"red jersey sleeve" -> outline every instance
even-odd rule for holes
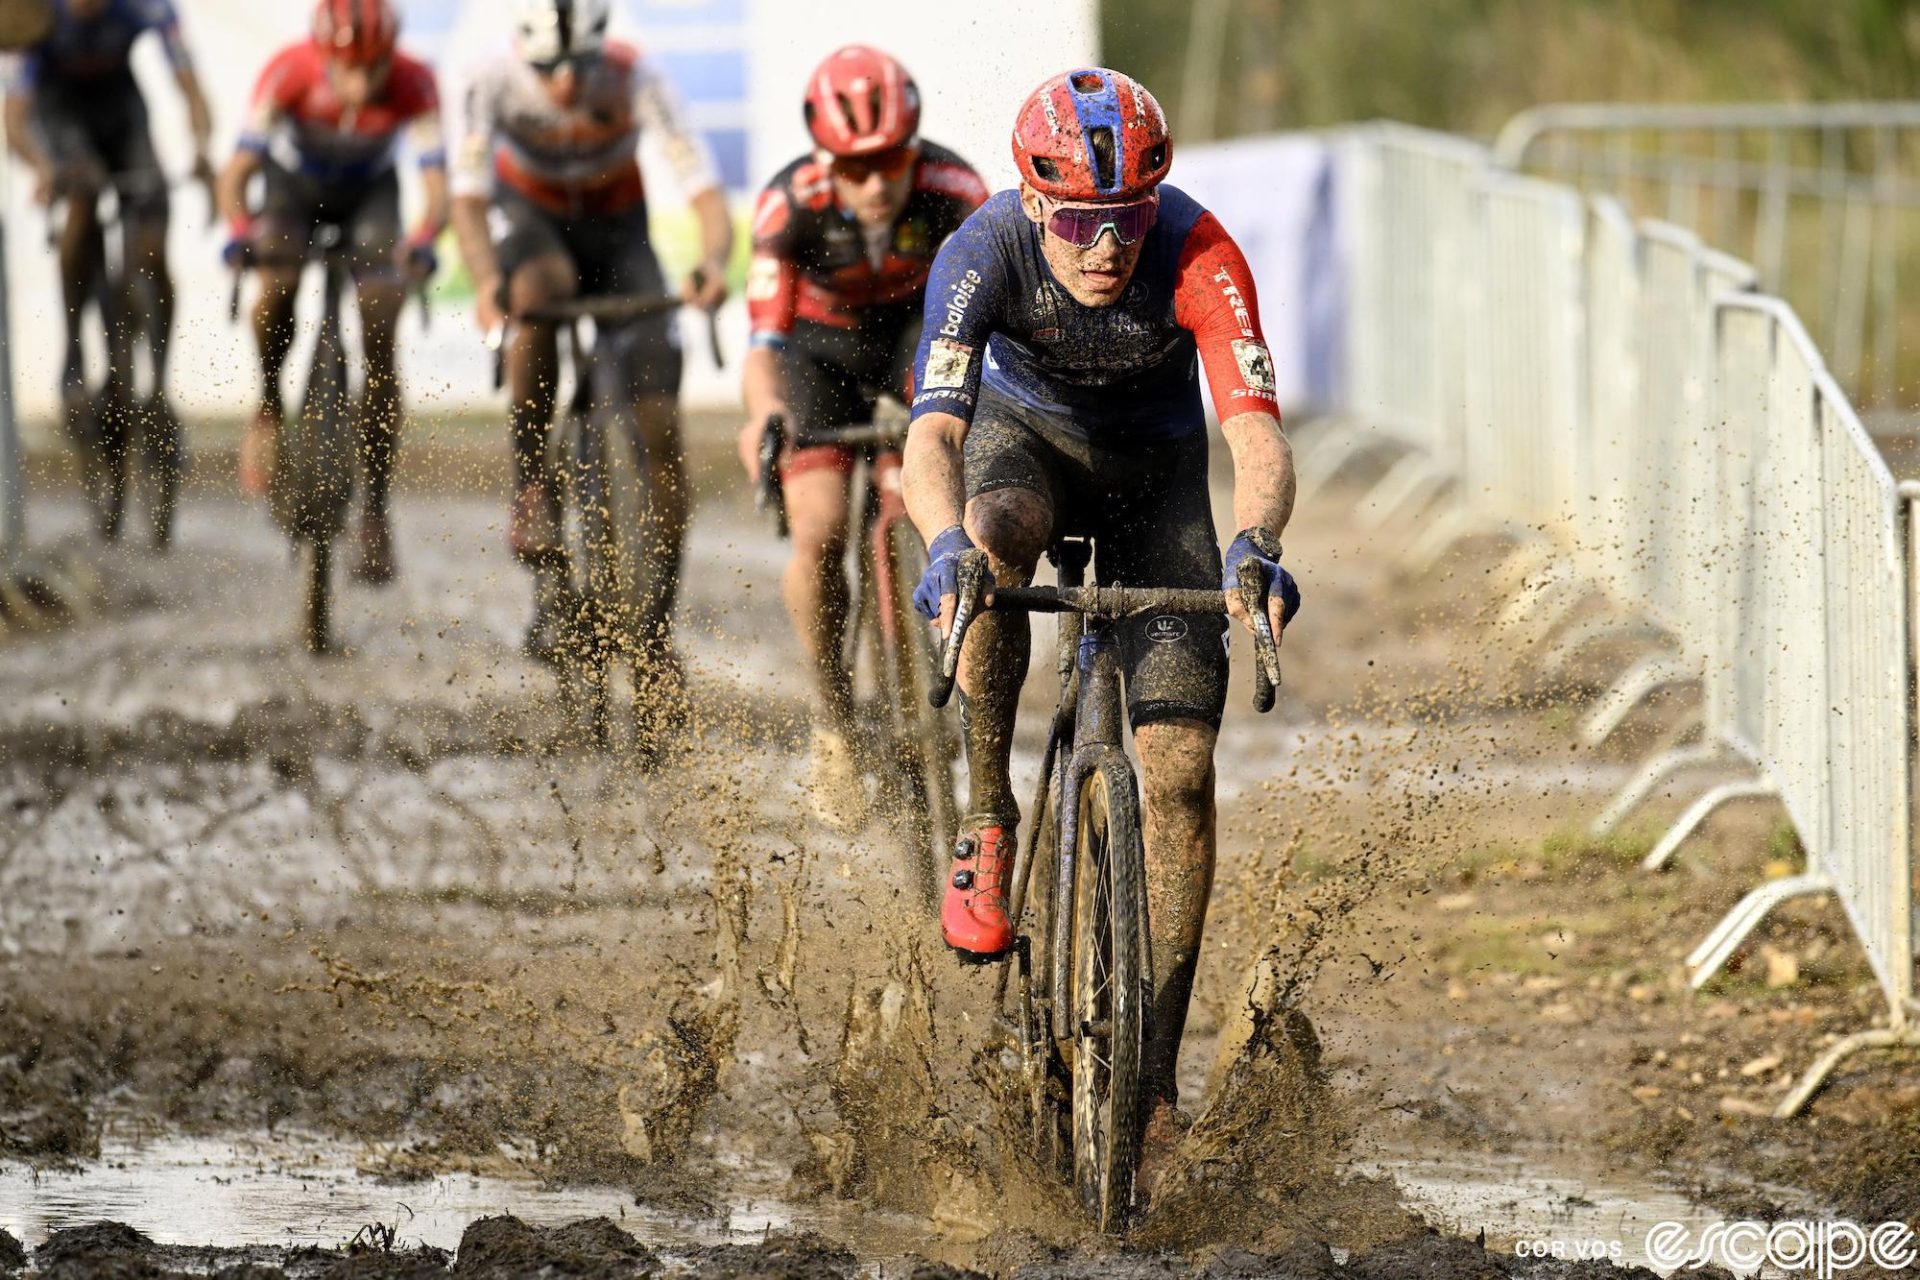
[[[274,127],[291,113],[306,91],[313,74],[312,43],[303,41],[283,48],[267,64],[256,81],[239,141],[240,148],[264,152]]]
[[[1272,360],[1260,329],[1254,282],[1242,252],[1210,211],[1197,218],[1185,242],[1179,262],[1175,298],[1175,320],[1194,335],[1220,421],[1244,412],[1264,412],[1279,417]]]
[[[934,191],[955,201],[961,208],[960,221],[984,203],[989,194],[984,182],[972,168],[964,164],[937,161],[922,164],[919,174],[920,189]]]
[[[798,298],[798,276],[788,249],[788,232],[792,219],[792,204],[783,183],[775,183],[764,189],[755,206],[752,225],[752,255],[745,289],[753,345],[780,345],[793,330]]]
[[[387,103],[403,123],[439,113],[440,103],[435,74],[428,65],[403,53],[396,56],[386,95]]]

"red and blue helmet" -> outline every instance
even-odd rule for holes
[[[1110,202],[1138,198],[1151,192],[1166,175],[1171,166],[1171,139],[1164,112],[1151,94],[1133,78],[1105,68],[1085,68],[1052,77],[1033,91],[1019,109],[1012,135],[1013,156],[1026,184],[1056,200]]]

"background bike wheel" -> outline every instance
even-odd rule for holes
[[[1134,777],[1124,759],[1106,759],[1085,778],[1078,799],[1071,1000],[1074,1182],[1078,1196],[1102,1232],[1122,1227],[1131,1203],[1140,1127],[1139,1073],[1143,1042],[1142,959],[1138,922],[1144,918],[1143,854]]]
[[[938,659],[932,633],[912,606],[912,593],[926,567],[925,550],[918,535],[905,518],[891,521],[887,529],[891,574],[895,672],[891,681],[894,692],[897,736],[911,774],[911,792],[914,802],[909,869],[932,905],[944,890],[944,870],[956,836],[957,804],[954,788],[954,766],[960,749],[954,711],[933,708],[928,700]]]
[[[325,654],[331,647],[331,542],[324,540],[308,540],[300,543],[300,564],[303,591],[302,630],[303,640],[310,653]]]
[[[156,403],[141,408],[141,433],[142,483],[151,539],[155,550],[166,550],[171,544],[177,499],[184,466],[182,433],[179,421],[169,406]]]

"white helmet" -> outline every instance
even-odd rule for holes
[[[555,63],[570,58],[597,53],[605,43],[610,14],[610,0],[520,0],[517,6],[516,35],[519,52],[526,61],[533,63]]]

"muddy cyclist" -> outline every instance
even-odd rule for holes
[[[755,479],[767,422],[778,413],[799,433],[870,422],[878,389],[905,397],[929,270],[938,247],[987,196],[976,172],[951,151],[919,137],[921,106],[917,85],[899,62],[877,49],[854,45],[831,53],[809,76],[803,112],[817,149],[790,162],[761,192],[753,218],[753,255],[747,288],[752,337],[741,386],[748,419],[739,440],[742,463]],[[842,655],[850,605],[845,560],[854,454],[849,446],[821,445],[790,450],[779,467],[794,550],[782,584],[787,608],[813,670],[816,703],[812,733],[810,794],[817,816],[836,830],[855,829],[866,816],[861,762],[856,760],[852,682]]]
[[[1028,96],[1016,119],[1012,143],[1022,185],[992,197],[939,252],[929,287],[905,466],[906,501],[931,555],[916,603],[945,630],[952,616],[959,555],[978,546],[998,584],[1028,583],[1043,550],[1065,533],[1093,535],[1103,583],[1234,590],[1245,562],[1265,576],[1275,636],[1298,603],[1298,591],[1279,558],[1295,490],[1292,454],[1279,420],[1271,362],[1260,330],[1253,280],[1241,252],[1211,213],[1164,180],[1173,159],[1169,129],[1154,97],[1128,76],[1094,67],[1053,77]],[[1226,616],[1128,618],[1118,629],[1127,708],[1142,766],[1152,993],[1142,1084],[1154,1102],[1145,1144],[1166,1147],[1177,1130],[1175,1069],[1206,916],[1215,860],[1214,751],[1227,689]],[[945,941],[968,957],[995,956],[1014,942],[1006,892],[1019,814],[1008,775],[1016,699],[1028,665],[1029,635],[1023,616],[985,612],[972,624],[960,672],[971,795],[940,918]],[[1209,503],[1206,425],[1195,361],[1203,366],[1233,463],[1235,535],[1222,561]]]
[[[708,145],[690,126],[670,84],[636,47],[609,38],[610,0],[512,0],[514,46],[476,68],[458,98],[463,114],[453,158],[454,224],[463,258],[475,285],[481,331],[497,333],[510,319],[578,296],[662,294],[667,287],[649,238],[648,201],[636,151],[643,131],[655,133],[700,226],[702,263],[682,284],[682,299],[711,311],[724,302],[733,228]],[[631,323],[633,406],[657,504],[649,516],[671,549],[669,579],[641,623],[662,666],[678,668],[670,637],[674,587],[689,503],[677,418],[682,356],[667,313]],[[544,446],[554,413],[558,366],[557,328],[531,317],[508,332],[506,362],[515,487],[508,538],[515,556],[531,567],[559,546],[559,492],[545,472]],[[525,648],[535,658],[552,659],[560,646],[556,621],[538,606]]]
[[[228,260],[239,267],[257,252],[270,262],[258,269],[261,286],[252,317],[261,379],[261,400],[241,444],[240,477],[243,489],[257,496],[267,494],[275,443],[284,418],[282,373],[295,336],[294,311],[303,258],[318,226],[338,227],[353,254],[366,374],[357,413],[367,488],[354,570],[361,581],[390,582],[395,570],[387,503],[402,414],[394,338],[407,286],[430,278],[436,267],[435,242],[448,221],[448,191],[437,82],[429,66],[397,49],[398,18],[386,0],[320,0],[312,12],[310,37],[277,51],[258,78],[244,131],[219,183],[220,207],[229,224]],[[420,167],[424,208],[404,238],[396,151],[405,137]],[[259,173],[264,190],[257,217],[248,204],[248,186]]]
[[[125,274],[143,276],[150,290],[144,338],[150,357],[153,398],[164,403],[175,294],[165,250],[170,209],[168,183],[152,143],[146,102],[134,76],[131,59],[135,45],[149,32],[159,39],[187,109],[194,148],[193,173],[211,182],[208,153],[213,121],[171,0],[53,0],[54,27],[45,40],[11,60],[4,114],[9,145],[32,172],[36,202],[50,207],[57,198],[66,201],[65,222],[54,233],[66,312],[66,346],[61,385],[63,407],[70,421],[83,412],[87,399],[81,330],[90,286],[93,241],[99,234],[98,196],[111,187],[119,201]],[[132,393],[133,369],[109,369],[109,402]]]

